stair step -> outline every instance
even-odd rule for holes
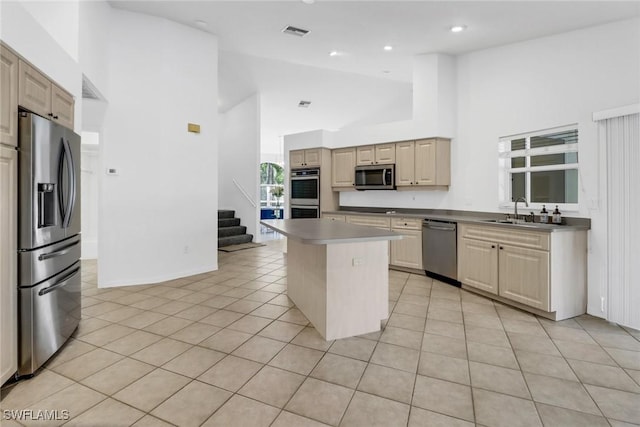
[[[233,210],[218,210],[218,218],[234,218],[235,214],[235,211]]]
[[[242,235],[246,233],[247,227],[245,226],[233,226],[229,227],[219,227],[218,230],[218,236],[219,238],[224,237]]]
[[[218,226],[219,228],[226,227],[239,226],[241,222],[240,218],[219,218],[218,221]]]
[[[222,247],[227,246],[251,242],[253,239],[253,235],[249,234],[242,234],[244,235],[239,235],[223,237],[218,238],[218,247]]]

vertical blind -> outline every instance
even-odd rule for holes
[[[640,235],[640,154],[640,114],[636,113],[598,120],[599,137],[606,147],[607,161],[606,184],[607,192],[607,282],[608,320],[640,330]]]

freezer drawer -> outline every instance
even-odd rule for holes
[[[42,281],[67,268],[77,261],[80,257],[81,251],[80,234],[68,239],[54,244],[30,251],[25,251],[19,252],[19,269],[18,286],[23,287],[32,286]]]
[[[57,351],[66,341],[78,326],[81,315],[81,268],[79,260],[70,267],[38,285],[30,288],[19,288],[19,313],[20,318],[19,339],[19,367],[18,372],[20,376],[31,375]]]

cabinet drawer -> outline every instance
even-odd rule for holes
[[[325,219],[336,221],[346,222],[346,216],[344,215],[324,214],[322,214],[322,218]]]
[[[379,217],[357,216],[346,216],[346,222],[351,224],[369,226],[380,228],[389,229],[390,227],[390,218]]]
[[[416,230],[421,230],[422,220],[415,218],[399,218],[391,218],[391,226],[392,228]]]
[[[530,231],[522,231],[514,228],[473,225],[467,224],[461,224],[460,231],[462,237],[480,240],[503,243],[523,247],[548,251],[550,247],[550,238],[549,233]]]

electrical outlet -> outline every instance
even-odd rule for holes
[[[601,312],[605,313],[605,298],[603,297],[601,297]]]
[[[360,258],[353,258],[352,261],[352,265],[354,266],[358,266],[364,264],[364,259]]]
[[[184,254],[188,254],[189,252],[189,246],[187,245],[185,245],[183,251]]]

